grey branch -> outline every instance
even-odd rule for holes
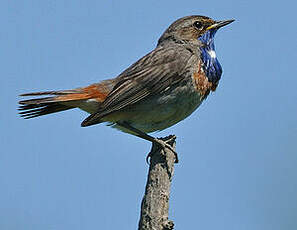
[[[155,144],[152,145],[149,172],[146,187],[145,194],[142,201],[141,208],[141,214],[139,224],[139,230],[168,230],[173,229],[174,224],[173,221],[168,220],[169,200],[171,183],[174,171],[174,164],[176,160],[176,156],[170,149],[166,148],[161,148]],[[175,150],[175,136],[169,136],[162,139],[172,146],[173,150]]]

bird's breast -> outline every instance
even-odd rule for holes
[[[205,72],[205,67],[204,69],[202,61],[198,61],[197,71],[193,73],[193,80],[195,87],[198,92],[200,96],[201,101],[202,100],[204,99],[209,95],[210,91],[215,91],[217,84],[210,81]]]

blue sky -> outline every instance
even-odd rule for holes
[[[204,103],[200,108],[184,121],[155,135],[164,136],[174,133],[178,136],[177,145],[180,161],[176,166],[170,201],[170,219],[174,220],[177,229],[273,230],[295,230],[297,225],[297,126],[296,15],[296,3],[292,1],[259,1],[252,0],[198,1],[187,0],[143,1],[32,1],[5,1],[0,2],[1,46],[1,89],[0,176],[0,230],[27,230],[136,229],[139,219],[140,203],[143,195],[148,166],[144,159],[150,148],[150,143],[102,125],[85,128],[80,128],[80,123],[88,114],[75,110],[31,120],[23,120],[17,116],[17,94],[42,90],[69,89],[90,84],[114,77],[139,58],[154,48],[157,40],[167,26],[179,17],[195,14],[206,15],[218,20],[235,18],[235,22],[216,33],[217,54],[224,71],[219,87]]]

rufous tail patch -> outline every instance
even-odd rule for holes
[[[107,96],[109,92],[109,89],[102,84],[95,84],[82,88],[79,89],[78,93],[74,93],[65,95],[63,95],[56,97],[56,100],[59,101],[68,101],[79,100],[94,99],[98,101],[99,102],[103,102]]]

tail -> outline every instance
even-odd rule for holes
[[[19,95],[22,96],[39,96],[52,95],[49,97],[45,97],[34,99],[25,100],[19,101],[20,106],[19,107],[19,113],[23,118],[27,119],[49,114],[67,110],[74,108],[76,107],[69,105],[68,106],[65,102],[69,101],[69,95],[75,94],[76,93],[71,91],[68,90],[64,91],[50,91],[42,92],[30,93]]]
[[[78,104],[89,99],[93,99],[98,102],[98,104],[105,100],[110,89],[106,84],[98,83],[99,84],[94,84],[87,87],[72,90],[54,91],[50,91],[31,93],[26,93],[19,96],[29,96],[33,97],[38,96],[49,96],[47,97],[40,97],[33,99],[19,101],[19,113],[23,118],[28,119],[37,117],[49,114],[76,108]]]

